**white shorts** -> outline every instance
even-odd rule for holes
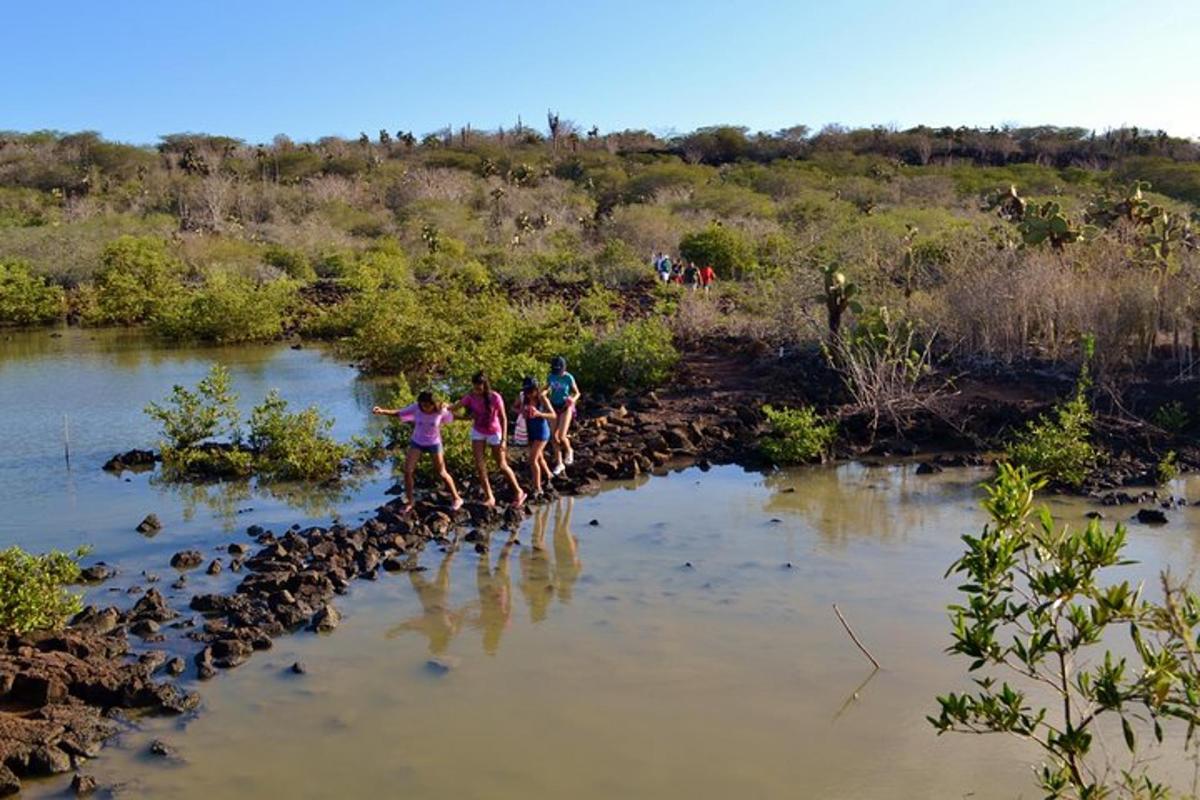
[[[472,442],[483,441],[492,446],[497,446],[501,444],[503,440],[500,433],[492,434],[485,434],[478,432],[473,427],[470,433],[470,438]]]

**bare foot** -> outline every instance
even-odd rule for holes
[[[412,513],[414,510],[414,504],[410,503],[404,506],[401,513],[406,515]]]
[[[450,507],[452,511],[456,511],[462,508],[463,504],[463,501],[461,497],[457,497],[452,503]]]
[[[528,498],[528,496],[523,490],[516,499],[515,504],[518,507],[524,507],[525,503]]]
[[[483,505],[488,508],[494,508],[496,504],[496,501],[494,497],[490,497],[484,500]]]

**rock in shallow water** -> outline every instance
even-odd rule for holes
[[[171,557],[170,566],[177,569],[190,569],[199,566],[203,560],[202,554],[197,550],[184,550],[176,553]]]
[[[144,534],[154,534],[162,530],[163,526],[156,514],[150,512],[136,527],[137,532]]]

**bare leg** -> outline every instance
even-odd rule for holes
[[[489,481],[486,459],[486,442],[482,441],[472,441],[472,447],[478,478],[483,492],[485,505],[490,506],[495,506],[495,498]]]
[[[544,441],[530,441],[529,448],[529,459],[533,490],[536,495],[542,493],[542,480],[541,463],[544,459],[543,454],[546,444]]]
[[[421,451],[414,447],[410,447],[407,452],[404,468],[405,494],[406,499],[405,512],[411,511],[415,503],[415,470],[421,455]]]
[[[521,488],[516,476],[507,461],[505,445],[493,445],[491,448],[499,469],[509,483],[513,490],[515,498],[515,505],[522,506],[526,497],[524,492]]]
[[[433,453],[434,465],[436,470],[440,478],[451,494],[452,506],[455,509],[461,507],[462,499],[458,492],[455,482],[446,467],[445,463],[444,452]]]

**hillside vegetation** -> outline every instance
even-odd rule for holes
[[[558,351],[577,355],[595,385],[653,384],[673,361],[673,346],[716,336],[750,338],[772,347],[825,341],[845,346],[838,332],[851,330],[860,352],[884,352],[898,333],[962,357],[1076,359],[1082,335],[1094,335],[1099,370],[1170,358],[1188,366],[1200,340],[1200,257],[1193,228],[1200,199],[1200,144],[1131,128],[1098,135],[1072,128],[860,130],[793,128],[768,135],[719,126],[668,139],[637,131],[602,134],[549,114],[549,134],[522,127],[487,132],[448,129],[420,137],[401,131],[296,144],[282,135],[267,145],[202,134],[169,134],[155,147],[111,143],[92,133],[0,134],[0,322],[29,325],[68,318],[88,325],[144,325],[167,339],[225,342],[270,339],[289,333],[336,339],[365,370],[460,380],[484,364],[507,386]],[[650,284],[655,251],[713,265],[719,278],[710,297]]]

